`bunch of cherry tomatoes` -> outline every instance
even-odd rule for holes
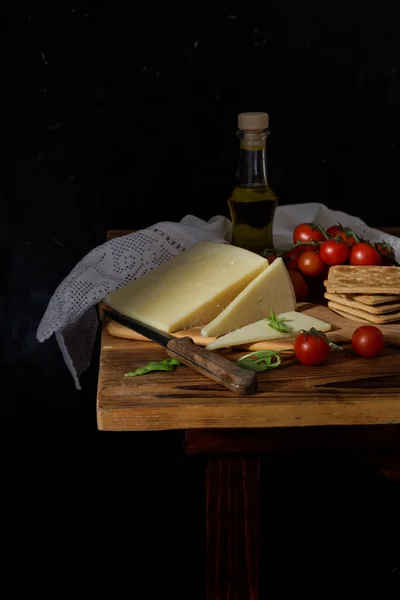
[[[346,264],[368,266],[380,265],[387,266],[399,266],[395,259],[394,249],[385,242],[372,243],[362,239],[350,229],[339,224],[330,226],[326,231],[320,224],[310,223],[301,223],[293,230],[293,246],[285,251],[267,250],[262,254],[271,262],[278,256],[282,257],[288,269],[294,288],[297,301],[305,301],[310,299],[310,291],[320,288],[328,274],[330,266]]]

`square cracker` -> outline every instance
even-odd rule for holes
[[[378,305],[396,301],[400,303],[400,295],[391,295],[385,294],[381,295],[377,294],[372,295],[360,294],[349,295],[347,296],[352,299],[356,300],[366,305]]]
[[[358,317],[355,316],[338,309],[330,307],[330,309],[341,316],[346,318],[351,321],[367,324],[371,324],[371,321]]]
[[[370,305],[364,304],[352,298],[356,296],[349,296],[342,294],[338,294],[326,292],[324,295],[326,299],[331,300],[349,307],[355,308],[366,311],[367,313],[374,314],[383,314],[392,313],[400,310],[400,302],[389,303],[376,305]]]
[[[378,314],[372,314],[365,311],[347,306],[337,302],[332,301],[328,301],[328,308],[329,308],[335,311],[339,310],[347,315],[349,315],[348,318],[355,317],[360,318],[371,323],[377,324],[381,324],[398,322],[400,319],[400,311],[394,313],[377,315]]]
[[[336,265],[329,268],[328,277],[324,282],[327,292],[347,294],[390,294],[400,294],[400,267],[390,266],[364,266],[342,265]]]

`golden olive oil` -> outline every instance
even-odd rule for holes
[[[263,187],[243,187],[237,186],[228,201],[232,224],[232,244],[251,250],[258,253],[267,248],[273,248],[273,243],[272,230],[275,211],[278,203],[277,197],[271,188],[267,186]]]

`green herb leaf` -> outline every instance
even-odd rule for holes
[[[161,361],[149,361],[148,365],[139,368],[131,372],[125,373],[125,377],[132,377],[142,375],[152,371],[173,371],[177,365],[178,366],[182,364],[178,359],[173,358],[169,358]]]
[[[275,316],[273,309],[271,309],[270,312],[270,317],[269,319],[267,318],[268,325],[275,330],[282,333],[286,333],[292,331],[292,328],[286,324],[284,319],[281,319]]]
[[[260,351],[256,351],[246,355],[238,359],[235,363],[240,367],[252,371],[259,372],[278,367],[281,363],[281,359],[279,353],[275,351],[269,350],[264,350]]]

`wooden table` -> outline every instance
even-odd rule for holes
[[[284,367],[258,375],[259,387],[257,394],[244,398],[234,397],[229,391],[184,366],[180,375],[158,372],[132,380],[123,376],[137,365],[165,358],[165,350],[151,343],[119,339],[111,336],[103,324],[97,402],[98,430],[108,431],[181,430],[187,454],[204,456],[206,497],[207,600],[234,598],[257,600],[259,587],[260,505],[261,456],[264,461],[274,461],[280,455],[316,452],[345,453],[356,463],[367,464],[395,478],[400,470],[400,349],[386,348],[382,357],[374,359],[374,371],[371,376],[371,363],[350,353],[333,355],[328,367],[305,367],[293,360]],[[108,239],[128,232],[109,232]],[[391,233],[400,234],[400,229],[390,229]]]

